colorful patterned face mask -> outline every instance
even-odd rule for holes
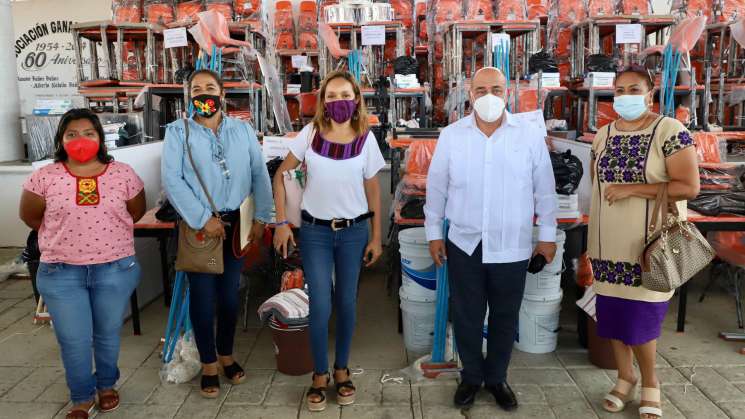
[[[202,94],[204,95],[199,95],[192,98],[192,103],[197,114],[203,117],[207,118],[211,117],[221,110],[221,97],[214,95]]]

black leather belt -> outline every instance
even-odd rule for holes
[[[373,212],[369,212],[353,219],[343,219],[323,220],[315,218],[306,211],[302,211],[302,220],[313,225],[325,226],[330,227],[333,231],[337,231],[348,228],[356,224],[373,217],[374,213]]]
[[[221,220],[228,223],[234,223],[239,221],[240,219],[240,210],[235,210],[231,211],[224,211],[219,213],[220,217]]]

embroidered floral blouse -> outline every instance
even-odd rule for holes
[[[615,202],[611,207],[603,197],[605,188],[611,184],[651,184],[669,181],[664,160],[677,152],[694,144],[691,135],[678,120],[660,116],[646,129],[632,132],[618,131],[613,123],[598,130],[592,146],[592,155],[595,166],[588,241],[588,251],[593,270],[595,290],[597,294],[635,300],[655,302],[667,301],[673,293],[661,293],[648,290],[641,286],[641,269],[639,259],[646,242],[647,228],[654,206],[654,201],[633,197]],[[682,218],[686,216],[686,202],[678,202],[678,208]]]
[[[39,234],[39,245],[41,253],[41,261],[47,263],[65,263],[75,265],[85,265],[111,262],[135,254],[133,228],[133,220],[127,209],[126,201],[133,199],[143,188],[143,182],[129,165],[111,161],[102,173],[94,177],[77,177],[69,172],[63,163],[52,163],[35,171],[24,185],[24,189],[42,197],[46,206]]]

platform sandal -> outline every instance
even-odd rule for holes
[[[245,381],[246,377],[245,373],[241,366],[237,362],[233,362],[231,365],[223,367],[223,371],[225,375],[228,379],[233,385],[237,385],[242,383]]]
[[[200,389],[201,387],[200,393],[203,397],[213,399],[219,397],[220,384],[218,375],[206,375],[202,374],[201,378]]]
[[[651,388],[643,387],[641,391],[641,402],[655,403],[661,406],[661,392],[659,388]],[[639,414],[641,419],[646,419],[650,416],[654,416],[654,419],[658,419],[662,418],[662,411],[660,407],[652,406],[640,406],[639,410]]]
[[[119,408],[120,403],[120,399],[119,395],[117,391],[113,389],[98,391],[99,405],[99,411],[103,413],[111,412]]]
[[[636,383],[631,383],[625,380],[619,378],[616,384],[611,391],[605,396],[604,400],[611,403],[613,407],[609,407],[607,403],[603,403],[603,407],[607,412],[616,413],[623,411],[628,403],[635,399],[636,387]],[[618,393],[621,397],[617,396],[612,392]]]
[[[337,401],[338,405],[343,406],[350,405],[355,402],[356,388],[349,377],[351,377],[351,374],[348,368],[343,369],[335,369],[335,373],[339,371],[346,371],[348,377],[346,381],[342,382],[338,382],[335,375],[335,382],[337,397]],[[343,389],[347,389],[353,391],[345,395],[342,392]]]
[[[72,410],[68,411],[65,417],[67,419],[88,419],[95,411],[96,405],[93,401],[88,409],[80,408],[70,409]]]
[[[326,400],[326,393],[328,385],[331,379],[330,375],[327,372],[326,377],[326,384],[322,387],[313,387],[312,384],[306,394],[306,400],[309,411],[314,412],[325,411],[327,403]],[[313,375],[313,380],[315,383],[315,378],[321,374],[314,374]],[[310,400],[314,396],[318,396],[318,400]]]

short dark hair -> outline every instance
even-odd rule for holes
[[[649,90],[653,90],[655,85],[654,81],[654,77],[650,71],[643,66],[636,64],[632,64],[625,67],[621,70],[616,73],[616,80],[622,75],[626,73],[633,73],[638,75],[644,79],[647,83]]]
[[[96,156],[98,161],[105,164],[110,162],[114,159],[108,153],[105,143],[105,134],[100,120],[96,114],[89,109],[85,108],[76,108],[68,111],[63,115],[59,123],[54,142],[54,162],[66,162],[69,157],[64,148],[63,137],[70,123],[77,120],[86,119],[91,122],[99,137],[99,150]]]
[[[221,90],[224,90],[224,84],[222,79],[220,75],[212,70],[206,69],[202,69],[193,72],[188,79],[188,86],[189,92],[191,91],[192,83],[195,77],[202,74],[206,74],[213,78],[218,84]]]

